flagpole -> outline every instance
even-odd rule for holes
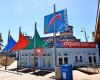
[[[36,47],[36,29],[37,23],[35,21],[35,25],[34,38],[34,54],[33,63],[34,61],[33,66],[33,72],[35,75],[35,59],[36,49],[35,51]]]
[[[17,61],[17,71],[18,73],[19,64],[18,66],[19,60],[19,55],[20,43],[20,38],[21,26],[19,29],[19,38],[18,42],[19,40],[18,49]]]
[[[5,66],[5,71],[7,68],[7,56],[8,50],[6,53],[6,57]]]
[[[6,58],[5,67],[5,71],[7,68],[7,53],[10,51],[7,51],[6,54]],[[9,29],[8,36],[8,41],[9,43],[10,31]]]
[[[55,19],[56,11],[56,7],[54,3],[54,46],[55,58],[55,66],[57,66],[57,57],[56,44],[56,17]]]

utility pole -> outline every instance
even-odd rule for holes
[[[5,71],[7,68],[7,60],[9,51],[7,49],[5,56],[6,54],[5,65]],[[10,31],[9,29],[8,36],[8,41],[9,43]]]
[[[56,11],[56,7],[54,3],[54,46],[55,58],[55,66],[57,66],[57,57],[56,44],[56,17],[55,19]]]
[[[36,27],[37,25],[35,21],[35,25],[34,38],[34,52],[33,65],[33,72],[35,75],[35,60],[36,48]]]
[[[88,40],[85,28],[82,28],[84,29],[80,32],[84,32],[86,42],[88,42]]]

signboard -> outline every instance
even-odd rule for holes
[[[51,14],[44,17],[44,32],[45,34],[50,33],[54,33],[54,25],[55,23],[55,28],[56,26],[55,30],[56,29],[55,31],[57,32],[62,32],[60,33],[65,32],[69,29],[67,29],[68,27],[67,13],[67,9],[64,10],[62,10],[55,13],[55,17],[54,18],[54,13]]]
[[[42,48],[38,48],[36,49],[36,53],[38,56],[42,56],[44,52],[44,49]]]
[[[59,41],[61,42],[57,42],[56,47],[59,48],[96,48],[96,43],[94,42],[73,42],[63,41]]]

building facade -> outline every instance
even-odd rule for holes
[[[98,64],[99,64],[100,60],[99,62],[99,57],[98,48],[57,48],[57,66],[59,66],[63,64],[70,64],[74,67],[79,67],[93,65],[91,66]],[[41,56],[37,56],[36,54],[35,59],[35,66],[36,68],[45,69],[54,69],[55,67],[55,57],[54,48],[47,48],[49,49],[45,49],[45,51],[43,55]],[[25,67],[32,68],[33,66],[33,61],[34,55],[33,57],[34,51],[35,50],[21,50],[19,53],[19,62],[18,62],[20,67]]]
[[[18,64],[20,67],[33,68],[34,61],[35,59],[35,67],[41,69],[54,69],[55,67],[55,59],[58,59],[56,60],[57,66],[63,65],[61,64],[70,64],[74,67],[90,66],[94,66],[99,64],[100,61],[98,60],[100,59],[99,56],[99,50],[95,43],[96,42],[80,42],[80,39],[77,39],[73,34],[73,27],[71,26],[69,26],[69,30],[66,32],[62,33],[58,36],[56,38],[57,45],[56,46],[56,51],[57,56],[55,58],[54,45],[54,38],[52,37],[43,37],[42,40],[44,40],[47,44],[48,42],[49,46],[45,48],[44,47],[44,52],[40,54],[42,54],[43,55],[39,55],[36,53],[34,58],[34,51],[33,49],[25,50],[20,50],[19,53],[19,56],[17,51],[16,53],[16,58],[20,59],[18,60]]]

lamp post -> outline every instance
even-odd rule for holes
[[[86,42],[88,42],[88,40],[85,28],[82,28],[84,29],[80,31],[83,32],[84,32]]]

